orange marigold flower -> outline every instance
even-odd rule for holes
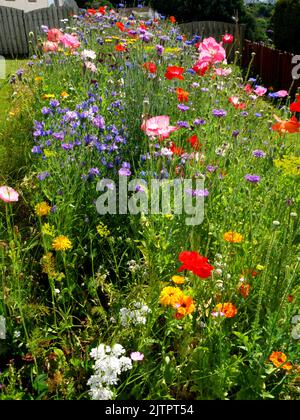
[[[173,283],[178,284],[183,284],[185,281],[184,277],[176,275],[175,275],[171,277],[173,278],[172,279]]]
[[[181,88],[177,88],[176,91],[177,97],[179,102],[188,102],[189,92],[188,92]]]
[[[182,298],[183,294],[182,290],[176,287],[173,287],[169,286],[164,288],[161,292],[159,300],[161,305],[168,306],[173,306]]]
[[[184,296],[184,295],[173,305],[175,310],[176,308],[177,310],[177,311],[175,315],[176,319],[182,319],[183,317],[192,313],[195,311],[195,305],[193,299],[189,296]]]
[[[272,362],[275,367],[279,367],[285,370],[291,370],[293,366],[292,365],[290,362],[286,362],[287,358],[287,357],[283,352],[273,351],[271,355],[269,356],[269,360]]]
[[[237,232],[229,231],[225,233],[223,237],[225,241],[232,243],[241,243],[243,240],[243,236]]]
[[[216,305],[215,312],[219,312],[223,313],[226,318],[234,318],[237,313],[238,312],[236,306],[229,302],[225,302],[224,304],[220,303]]]
[[[243,283],[239,286],[238,290],[241,295],[245,298],[247,298],[250,292],[251,286],[249,283]]]

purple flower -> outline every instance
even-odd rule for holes
[[[240,133],[239,130],[234,130],[232,134],[232,135],[235,139],[239,134]]]
[[[51,113],[51,109],[46,107],[43,107],[41,111],[43,115],[49,115]]]
[[[218,167],[216,166],[208,165],[206,168],[208,172],[212,173],[216,171]]]
[[[206,189],[202,190],[198,189],[200,190],[185,189],[185,193],[188,195],[195,197],[195,196],[202,197],[207,197],[209,195],[209,191]]]
[[[160,56],[162,55],[164,51],[164,47],[162,45],[158,44],[158,46],[157,44],[155,48],[156,50],[158,55]]]
[[[198,118],[194,120],[193,124],[196,125],[202,125],[206,124],[206,120],[204,119],[198,119]]]
[[[121,169],[118,172],[120,176],[130,176],[131,174],[130,168],[130,164],[128,162],[124,162],[122,165]]]
[[[241,116],[245,116],[244,117],[248,116],[248,112],[244,111],[242,113],[241,111]]]
[[[54,107],[58,107],[60,104],[58,100],[54,99],[49,102],[50,106]]]
[[[37,154],[42,154],[42,150],[40,146],[34,146],[31,151],[32,153]]]
[[[218,110],[219,109],[214,109],[212,112],[213,116],[218,117],[224,117],[228,114],[227,113],[226,111],[222,109]]]
[[[263,158],[267,155],[266,154],[264,151],[257,149],[258,150],[254,150],[252,153],[253,156],[259,158]]]
[[[88,171],[90,172],[88,173],[90,177],[92,177],[96,176],[100,174],[100,172],[98,168],[92,168]]]
[[[105,121],[103,117],[99,115],[95,117],[94,117],[92,121],[92,124],[100,130],[104,130],[105,128]]]
[[[255,183],[259,183],[261,179],[259,175],[254,175],[248,174],[245,176],[245,180],[249,181],[247,182]]]
[[[178,107],[177,108],[180,110],[184,112],[190,109],[190,107],[186,105],[182,104],[180,104],[176,106]]]
[[[177,124],[179,127],[184,128],[189,128],[189,124],[185,121],[178,121]]]
[[[40,181],[42,181],[48,177],[50,177],[50,173],[46,171],[44,172],[42,172],[37,175],[37,179]]]

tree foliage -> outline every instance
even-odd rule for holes
[[[289,51],[299,55],[300,51],[300,38],[299,34],[300,22],[300,0],[278,0],[275,6],[274,13],[272,17],[272,22],[274,33],[274,40],[275,46],[279,49]]]

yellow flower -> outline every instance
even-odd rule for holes
[[[172,279],[173,283],[178,284],[183,284],[185,281],[184,277],[176,275],[175,275],[171,277],[173,278]]]
[[[53,94],[44,94],[43,96],[42,94],[42,99],[50,99],[55,97],[55,95]]]
[[[177,302],[183,298],[183,294],[182,290],[176,287],[173,287],[169,286],[164,288],[161,292],[159,300],[161,305],[168,306],[174,306]]]
[[[262,271],[265,269],[265,266],[258,264],[256,267],[257,270]]]
[[[300,176],[300,157],[296,156],[286,156],[285,154],[281,160],[279,159],[275,159],[274,162],[275,166],[280,169],[287,175],[296,176]]]
[[[96,228],[98,233],[101,237],[106,237],[110,235],[110,232],[108,228],[104,223],[100,222],[97,226]]]
[[[72,243],[69,239],[68,237],[61,235],[55,238],[52,243],[52,248],[57,251],[64,251],[68,250],[72,248]]]
[[[49,223],[44,223],[46,224],[43,224],[42,228],[42,232],[45,236],[46,235],[53,237],[55,236],[55,229],[53,225],[52,227]]]
[[[58,275],[57,274],[55,264],[55,260],[53,254],[50,252],[47,253],[47,254],[43,256],[41,261],[42,267],[42,272],[48,275],[49,277],[54,278]]]
[[[42,81],[43,78],[39,76],[35,77],[34,81],[35,79],[35,82],[38,82]]]
[[[46,158],[52,157],[56,155],[57,154],[53,151],[48,149],[44,149],[44,154]]]
[[[166,219],[171,220],[173,220],[174,216],[173,214],[166,214],[164,215]]]
[[[65,98],[69,97],[69,95],[66,91],[64,91],[59,95],[63,98]]]
[[[36,215],[42,217],[42,216],[46,216],[50,213],[51,209],[51,207],[45,202],[40,202],[42,203],[38,203],[35,207],[35,211]]]
[[[232,243],[241,243],[243,240],[243,236],[237,232],[229,231],[225,233],[223,237],[225,241]]]

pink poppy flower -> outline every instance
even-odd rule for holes
[[[171,133],[179,129],[175,126],[170,126],[170,117],[168,116],[156,116],[145,121],[145,119],[143,122],[141,128],[146,134],[146,135],[155,137],[158,136],[162,139],[164,139],[168,138]]]
[[[275,93],[276,97],[280,98],[284,98],[284,97],[288,96],[288,92],[285,90],[281,90]]]
[[[226,57],[226,52],[222,45],[222,43],[217,43],[215,39],[211,37],[205,39],[204,40],[200,45],[199,50],[200,54],[199,61],[202,62],[207,62],[211,64],[219,63],[224,61]]]
[[[0,199],[3,201],[8,203],[13,202],[17,202],[19,198],[19,194],[12,188],[7,186],[1,186],[0,189]]]
[[[60,41],[63,45],[65,48],[69,48],[72,50],[76,49],[80,47],[80,43],[76,35],[65,34],[60,37]]]
[[[232,73],[232,69],[231,68],[227,68],[223,69],[224,68],[217,68],[215,71],[215,73],[219,76],[225,76],[225,77],[231,74]]]
[[[90,70],[90,71],[94,73],[97,72],[97,68],[94,63],[93,63],[89,61],[88,61],[84,63],[85,67]]]
[[[61,35],[62,37],[62,32],[58,29],[54,28],[48,31],[47,36],[48,41],[55,42],[59,42]]]
[[[58,48],[58,43],[50,41],[47,41],[43,43],[43,50],[45,53],[50,52],[56,52]]]
[[[267,89],[261,86],[257,86],[255,90],[254,89],[254,93],[258,96],[263,96],[267,91]]]
[[[132,352],[130,356],[133,361],[142,361],[144,358],[144,354],[139,352]]]

